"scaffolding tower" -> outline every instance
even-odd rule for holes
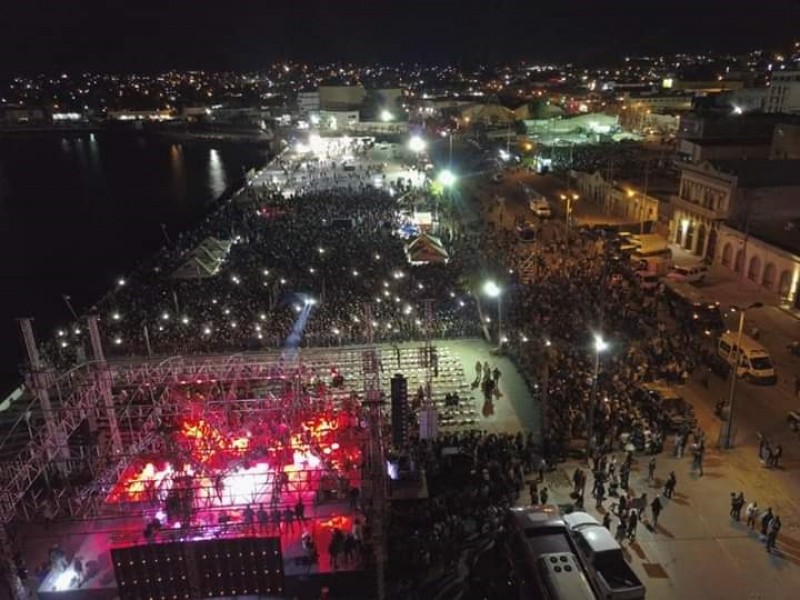
[[[369,477],[365,477],[365,483],[369,481],[369,489],[364,490],[364,496],[370,500],[367,516],[371,528],[374,556],[376,563],[376,583],[378,600],[384,600],[386,596],[385,582],[386,578],[386,563],[388,558],[387,545],[387,534],[389,511],[389,501],[387,484],[382,409],[383,401],[380,383],[381,357],[374,343],[374,337],[371,302],[364,305],[364,314],[367,325],[367,333],[368,347],[363,351],[364,395],[364,402],[368,410],[369,420],[369,430],[368,463]]]

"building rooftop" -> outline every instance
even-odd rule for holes
[[[739,188],[778,187],[787,187],[800,186],[800,160],[739,159],[723,160],[709,160],[708,162],[713,168],[721,172],[737,176]]]

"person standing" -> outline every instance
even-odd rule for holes
[[[772,462],[771,466],[775,468],[779,468],[779,461],[782,455],[782,448],[781,444],[777,444],[771,456]]]
[[[544,476],[547,469],[548,465],[546,458],[542,457],[539,462],[538,467],[538,474],[540,482],[544,482]]]
[[[479,359],[478,361],[477,359],[475,367],[476,373],[476,377],[477,381],[481,381],[482,369],[482,365]]]
[[[627,463],[623,463],[620,469],[620,486],[623,490],[628,491],[629,487],[630,468]]]
[[[572,479],[573,483],[573,493],[577,494],[578,492],[582,474],[582,469],[579,467],[574,470]]]
[[[738,495],[732,493],[731,498],[731,518],[735,519],[736,521],[740,521],[741,516],[741,512],[745,502],[744,493],[740,491]]]
[[[649,461],[648,466],[648,482],[650,482],[654,479],[654,475],[656,467],[656,460],[655,456],[652,456]]]
[[[539,500],[538,483],[532,480],[529,485],[529,489],[530,501],[531,505],[535,505],[539,504]]]
[[[330,557],[331,568],[335,571],[338,567],[338,560],[339,554],[345,549],[343,548],[344,542],[344,536],[341,530],[335,528],[332,533],[331,539],[329,543],[328,549]]]
[[[617,529],[616,539],[621,543],[626,539],[627,535],[627,524],[625,519],[620,519],[618,524]]]
[[[775,546],[778,534],[781,528],[781,522],[780,518],[777,514],[775,517],[771,519],[768,525],[766,545],[766,549],[768,553],[771,553]]]
[[[627,534],[628,538],[631,542],[635,541],[636,537],[637,529],[639,518],[638,512],[634,508],[630,512],[628,523],[628,530]]]
[[[756,501],[753,501],[748,504],[746,511],[746,525],[750,530],[754,530],[756,525],[756,521],[758,513],[758,505]]]
[[[601,480],[597,487],[596,494],[596,508],[598,509],[602,507],[602,503],[605,497],[605,487]]]
[[[769,524],[773,517],[773,515],[771,507],[768,507],[764,513],[760,516],[761,522],[760,532],[762,537],[766,538],[768,532],[768,528]]]
[[[652,523],[654,528],[658,527],[659,516],[661,512],[663,507],[661,503],[660,499],[657,495],[651,503],[650,506],[653,517]]]
[[[548,498],[549,496],[547,487],[543,487],[540,493],[540,498],[541,504],[547,504]]]
[[[604,514],[604,515],[602,523],[603,527],[604,527],[610,531],[611,525],[611,512],[609,511]]]
[[[664,492],[664,496],[668,498],[672,498],[676,484],[676,476],[674,471],[671,471],[669,477],[665,483]]]

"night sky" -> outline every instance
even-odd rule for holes
[[[478,0],[164,0],[155,3],[149,0],[28,0],[6,3],[0,11],[0,66],[4,73],[85,69],[147,71],[175,68],[243,69],[258,68],[279,58],[316,61],[408,61],[473,63],[520,59],[567,59],[588,62],[621,55],[691,50],[741,51],[760,46],[783,47],[799,32],[800,0],[788,0],[760,3],[731,0],[606,1]]]

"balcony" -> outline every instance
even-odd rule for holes
[[[726,210],[716,210],[705,207],[701,205],[684,199],[677,195],[672,195],[670,199],[673,209],[677,208],[696,215],[703,218],[711,220],[724,220],[729,216]]]

